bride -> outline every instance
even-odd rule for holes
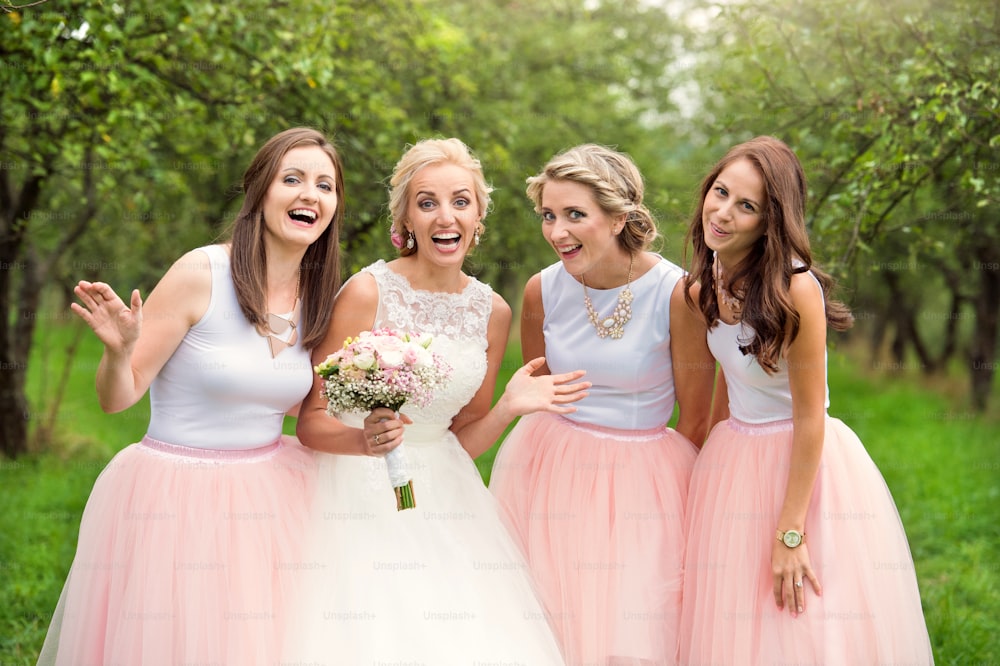
[[[384,327],[433,336],[432,348],[452,366],[451,377],[428,407],[404,406],[399,415],[383,407],[366,414],[342,414],[339,420],[327,415],[318,375],[302,407],[296,432],[304,444],[320,452],[317,517],[313,555],[297,565],[308,580],[309,597],[299,604],[302,617],[289,641],[288,655],[305,663],[463,665],[501,663],[549,666],[564,663],[546,615],[537,599],[525,560],[503,525],[492,497],[472,460],[492,446],[513,419],[533,411],[568,414],[590,386],[579,371],[555,376],[530,376],[545,360],[536,358],[515,373],[494,407],[490,408],[512,318],[510,306],[488,286],[462,272],[465,256],[481,241],[490,192],[479,162],[460,140],[422,140],[407,151],[394,169],[390,190],[393,241],[401,256],[369,265],[346,283],[336,299],[328,334],[312,356],[315,365],[360,332]],[[383,456],[404,442],[414,487],[416,508],[398,511]]]

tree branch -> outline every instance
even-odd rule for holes
[[[18,10],[43,4],[49,0],[36,0],[35,2],[31,2],[23,5],[10,5],[5,3],[3,6],[0,6],[0,10],[6,13],[11,13]]]

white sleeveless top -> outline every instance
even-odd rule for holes
[[[304,398],[313,383],[310,353],[302,348],[301,340],[272,359],[267,338],[261,336],[240,311],[231,277],[229,255],[222,245],[199,247],[210,259],[212,278],[211,298],[205,314],[187,333],[178,347],[150,385],[151,416],[147,433],[150,438],[173,444],[206,449],[230,450],[255,448],[274,442],[281,434],[284,415]]]
[[[670,297],[677,282],[683,275],[682,269],[661,257],[659,262],[631,285],[633,296],[631,320],[625,325],[623,338],[599,338],[587,315],[582,284],[567,273],[561,261],[541,271],[541,285],[544,314],[543,329],[547,364],[553,375],[581,369],[588,371],[584,379],[593,383],[587,397],[575,403],[577,411],[566,417],[577,422],[631,430],[645,430],[665,425],[673,415],[675,396],[670,349]],[[623,287],[601,290],[587,288],[595,310],[601,316],[613,311]]]
[[[778,362],[778,371],[769,375],[752,355],[744,355],[740,348],[753,339],[754,331],[750,326],[740,323],[728,324],[720,320],[717,325],[708,332],[708,345],[713,355],[720,364],[724,372],[728,391],[730,416],[746,423],[766,423],[792,418],[792,399],[786,358],[782,355]],[[829,408],[829,389],[827,385],[825,406]]]

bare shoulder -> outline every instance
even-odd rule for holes
[[[508,326],[512,316],[512,310],[510,306],[501,295],[494,291],[492,295],[492,304],[491,321],[507,322]]]
[[[203,249],[195,249],[187,252],[175,261],[164,277],[170,276],[174,280],[192,286],[203,284],[207,286],[211,285],[211,261],[209,256]]]
[[[164,316],[159,313],[172,313],[189,327],[202,318],[211,300],[212,284],[211,260],[206,252],[196,249],[188,252],[175,261],[149,295],[144,306],[144,311],[155,316],[148,319]]]
[[[351,277],[342,287],[336,298],[335,307],[345,307],[371,309],[377,307],[379,296],[379,289],[374,276],[367,272],[361,272]]]
[[[534,294],[541,294],[541,273],[536,273],[530,277],[525,286],[524,290],[525,294],[531,293]]]
[[[789,295],[796,310],[801,313],[817,309],[824,311],[822,290],[815,277],[808,273],[794,273],[791,279],[789,289]]]

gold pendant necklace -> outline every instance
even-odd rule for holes
[[[588,315],[588,319],[595,329],[599,338],[607,338],[618,339],[622,338],[625,325],[631,320],[631,305],[633,297],[630,287],[634,261],[634,255],[631,255],[626,285],[619,294],[617,304],[610,316],[601,319],[595,310],[588,293],[584,277],[580,275],[585,295],[584,302]]]
[[[741,315],[743,302],[743,294],[741,289],[734,294],[730,292],[725,283],[723,271],[721,263],[715,254],[713,258],[713,278],[717,299],[732,311],[734,319],[738,321],[741,319]]]

